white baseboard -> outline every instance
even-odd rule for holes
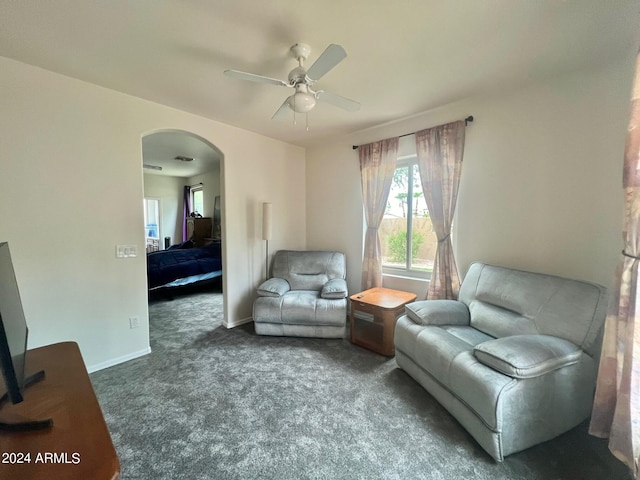
[[[87,368],[88,373],[92,373],[124,362],[138,358],[151,353],[151,347],[144,348],[146,349],[126,355],[112,359],[106,361],[95,365],[89,366]]]
[[[87,367],[88,373],[92,373],[133,359],[138,358],[151,353],[151,347],[144,348],[146,349],[126,355],[112,359],[106,361],[98,364],[89,366]],[[227,323],[222,322],[224,327],[230,329],[253,321],[252,317],[247,317],[247,318],[237,320]]]
[[[248,323],[252,322],[253,321],[252,317],[247,317],[247,318],[235,320],[227,323],[223,322],[223,326],[229,329]]]

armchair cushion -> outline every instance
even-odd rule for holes
[[[280,297],[290,290],[290,286],[288,282],[284,279],[280,278],[270,278],[264,282],[260,285],[257,292],[258,296],[267,297]]]
[[[422,325],[469,325],[470,321],[469,309],[464,303],[453,300],[424,300],[411,303],[405,306],[405,311],[408,317],[417,324]]]
[[[515,335],[488,341],[475,346],[474,355],[480,362],[510,377],[521,379],[537,377],[548,373],[552,371],[578,362],[582,353],[581,349],[570,341],[556,337],[536,334],[537,335]]]
[[[322,289],[320,294],[321,298],[328,299],[339,299],[347,297],[347,287],[346,280],[341,278],[334,278],[325,283]]]

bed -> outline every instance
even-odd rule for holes
[[[147,253],[147,266],[148,288],[150,290],[166,287],[175,287],[188,285],[222,276],[221,243],[217,242],[201,247],[194,247],[186,243],[161,251]]]

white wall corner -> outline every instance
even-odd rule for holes
[[[253,321],[253,317],[247,317],[241,319],[225,322],[227,321],[223,321],[222,325],[226,328],[230,329],[242,325],[249,323]]]
[[[112,359],[96,364],[87,367],[88,373],[92,373],[103,369],[141,357],[151,353],[151,347],[144,348],[145,349]]]

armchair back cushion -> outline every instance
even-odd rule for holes
[[[592,356],[596,355],[599,344],[602,322],[606,314],[607,300],[606,290],[599,285],[529,272],[508,269],[477,263],[471,266],[461,287],[459,299],[469,307],[471,326],[493,337],[498,338],[512,335],[541,334],[562,338],[579,346]]]
[[[344,279],[346,274],[344,254],[340,252],[318,251],[292,251],[282,250],[277,252],[274,258],[271,276],[287,280],[292,290],[304,290],[321,291],[328,281],[335,278]]]

